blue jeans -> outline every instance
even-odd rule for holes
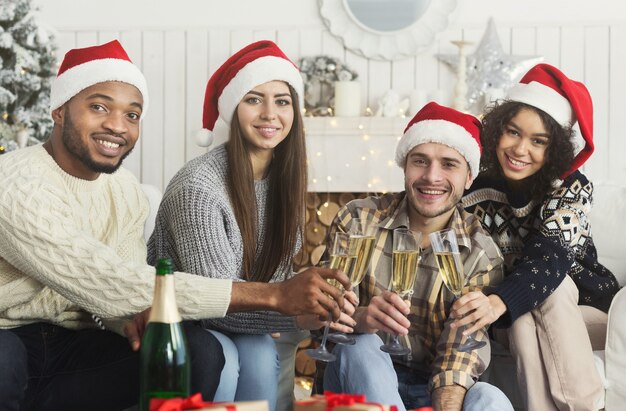
[[[0,409],[4,411],[23,410],[119,410],[127,408],[137,403],[139,387],[139,354],[132,351],[127,339],[111,332],[93,329],[85,330],[71,330],[45,323],[36,323],[11,329],[0,330]],[[213,399],[224,360],[220,345],[217,340],[198,326],[185,323],[185,330],[192,363],[192,392],[201,392],[205,399]]]
[[[333,352],[337,356],[337,360],[327,365],[324,377],[324,389],[336,392],[359,394],[364,394],[369,401],[398,406],[399,411],[430,405],[430,398],[427,388],[428,378],[418,373],[402,370],[396,371],[389,355],[383,352],[379,348],[384,342],[375,334],[364,335],[356,335],[357,343],[352,346],[336,345]],[[463,411],[512,411],[513,407],[507,397],[497,388],[487,383],[477,382],[466,393],[463,406]]]
[[[250,401],[266,399],[269,403],[269,411],[275,411],[278,386],[279,363],[275,343],[272,337],[268,334],[258,335],[228,333],[212,330],[207,330],[216,337],[222,346],[225,359],[225,365],[222,371],[219,385],[215,397],[215,401]]]

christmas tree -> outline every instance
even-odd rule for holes
[[[49,99],[51,80],[55,74],[56,62],[56,50],[51,33],[36,23],[33,13],[32,0],[0,0],[0,155],[4,152],[43,141],[47,138],[52,126],[52,122],[49,111]]]

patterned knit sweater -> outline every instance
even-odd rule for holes
[[[105,319],[130,316],[148,307],[153,298],[154,268],[145,264],[146,253],[143,229],[148,210],[148,203],[137,181],[128,171],[121,169],[112,175],[103,174],[93,181],[78,179],[64,172],[42,146],[37,145],[0,156],[0,173],[3,177],[3,187],[0,193],[0,328],[9,328],[41,321],[76,329],[96,326],[90,315],[95,314]],[[212,281],[190,274],[176,273],[176,285],[179,308],[187,319],[225,316],[230,300],[231,281]],[[119,332],[120,328],[110,327]]]
[[[579,288],[579,304],[593,306],[607,312],[613,297],[619,288],[618,282],[612,273],[598,262],[596,249],[591,236],[590,225],[587,216],[591,208],[593,185],[584,175],[577,171],[569,176],[539,203],[509,190],[503,180],[495,180],[479,176],[462,199],[462,203],[467,210],[474,213],[499,246],[505,258],[505,281],[493,291],[501,297],[509,311],[496,322],[496,326],[507,327],[520,316],[538,306],[559,286],[565,275],[570,275]]]
[[[243,281],[242,263],[243,257],[243,243],[240,231],[232,209],[227,187],[227,155],[225,147],[221,145],[211,151],[188,162],[173,178],[166,189],[158,212],[154,231],[148,243],[148,261],[152,262],[162,256],[170,256],[176,268],[187,272],[219,278],[225,278],[237,281]],[[261,334],[278,331],[297,331],[294,317],[287,317],[275,312],[250,312],[231,314],[222,319],[204,321],[206,327],[228,332],[252,334]],[[257,212],[257,255],[262,246],[265,233],[266,207],[269,185],[269,179],[255,181],[256,211],[251,207],[250,212]],[[271,281],[282,281],[292,274],[289,261],[282,264],[274,275]]]

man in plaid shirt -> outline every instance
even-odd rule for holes
[[[434,410],[513,410],[512,406],[504,394],[495,387],[477,380],[489,363],[490,345],[476,351],[460,352],[455,349],[466,340],[461,330],[450,327],[454,319],[448,315],[455,297],[443,284],[428,238],[429,233],[447,228],[456,230],[465,272],[470,276],[465,291],[481,289],[502,280],[502,257],[498,248],[474,216],[464,211],[459,202],[464,190],[470,186],[478,171],[480,156],[480,121],[474,117],[430,102],[408,124],[396,150],[396,161],[405,173],[405,192],[351,201],[338,212],[330,231],[329,239],[338,231],[347,232],[353,218],[361,218],[377,228],[376,241],[369,270],[359,289],[360,303],[354,315],[357,344],[352,346],[336,346],[334,352],[339,358],[327,366],[324,378],[324,388],[332,391],[365,394],[368,400],[398,406],[400,410],[433,404]],[[393,230],[401,226],[422,233],[422,252],[410,305],[390,291]],[[401,343],[410,348],[411,354],[392,358],[379,349],[382,339],[394,334],[400,335]],[[474,335],[477,340],[488,340],[487,329],[483,328]]]

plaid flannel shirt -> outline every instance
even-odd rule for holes
[[[408,335],[400,339],[402,344],[411,348],[411,354],[403,357],[394,357],[394,363],[430,374],[430,390],[443,386],[460,385],[469,389],[489,364],[490,356],[489,344],[483,349],[466,353],[459,352],[454,348],[465,340],[460,330],[450,329],[449,312],[455,297],[443,284],[431,247],[422,250],[418,274],[411,297],[411,307],[409,317],[411,324]],[[328,239],[332,238],[337,230],[346,232],[352,218],[360,217],[377,226],[377,238],[369,269],[359,288],[360,306],[367,306],[372,297],[390,288],[391,280],[392,233],[394,228],[409,227],[407,201],[403,192],[351,201],[339,211],[331,226]],[[499,283],[502,278],[502,255],[490,236],[483,231],[479,220],[458,205],[454,211],[448,226],[456,230],[465,271],[471,274],[463,293]],[[478,340],[488,340],[486,326],[473,335]],[[390,337],[381,333],[383,339]]]

